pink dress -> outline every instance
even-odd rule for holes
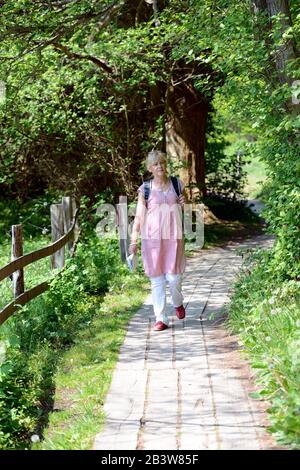
[[[181,274],[185,271],[186,262],[184,250],[184,243],[182,227],[182,208],[177,202],[177,195],[170,179],[169,187],[167,191],[158,190],[151,187],[146,209],[143,210],[143,214],[139,214],[141,222],[141,234],[142,246],[141,250],[144,269],[147,276],[152,277],[160,276],[167,273],[176,274]],[[143,184],[137,189],[144,194]],[[179,180],[180,186],[182,191],[184,187],[183,182]]]

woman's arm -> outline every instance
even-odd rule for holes
[[[182,206],[183,206],[185,202],[186,202],[188,198],[187,197],[187,193],[183,182],[181,181],[183,180],[179,180],[179,181],[181,192],[180,196],[178,198],[178,203]]]

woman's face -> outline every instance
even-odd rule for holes
[[[162,176],[166,174],[166,161],[164,160],[159,160],[157,161],[151,165],[149,169],[151,173],[155,176]]]

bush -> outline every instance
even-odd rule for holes
[[[257,371],[257,378],[260,389],[259,397],[267,398],[271,405],[269,410],[271,425],[270,429],[282,443],[288,444],[295,448],[299,448],[300,444],[300,357],[299,353],[300,339],[300,287],[297,281],[286,278],[285,273],[274,269],[273,263],[276,246],[268,252],[257,252],[249,256],[243,272],[235,286],[235,291],[229,307],[229,326],[240,335],[253,366]]]
[[[22,202],[15,199],[0,199],[0,233],[1,239],[5,238],[9,238],[11,225],[23,223],[23,232],[24,238],[34,237],[51,232],[50,221],[50,205],[55,201],[59,201],[61,198],[58,193],[48,191],[48,192],[38,198]]]
[[[6,361],[1,365],[0,374],[0,380],[1,384],[0,393],[0,447],[3,449],[19,447],[16,442],[21,442],[34,426],[36,411],[36,402],[37,398],[35,390],[34,377],[28,368],[26,357],[18,347],[9,347],[6,353]]]
[[[23,448],[30,445],[30,436],[38,431],[51,407],[53,388],[52,378],[62,351],[76,340],[77,333],[90,323],[97,310],[99,299],[95,294],[103,294],[106,290],[128,278],[128,272],[119,259],[118,239],[99,240],[96,235],[83,244],[79,244],[75,258],[67,260],[66,266],[51,282],[51,289],[45,294],[35,299],[25,306],[4,325],[9,344],[0,371],[0,448],[5,449]]]
[[[110,238],[100,239],[95,236],[88,239],[87,244],[79,244],[77,250],[77,255],[72,264],[74,272],[72,273],[78,275],[78,281],[84,290],[90,293],[99,294],[106,291],[113,276],[117,274],[126,273],[126,270],[120,261],[119,248],[119,242],[117,238]]]

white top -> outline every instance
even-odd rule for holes
[[[167,190],[165,191],[161,190],[163,189],[153,188],[152,179],[151,182],[151,189],[154,189],[158,191],[163,192],[164,195],[166,196],[170,189],[172,183],[171,182],[170,176],[168,179],[169,181],[169,185]]]

